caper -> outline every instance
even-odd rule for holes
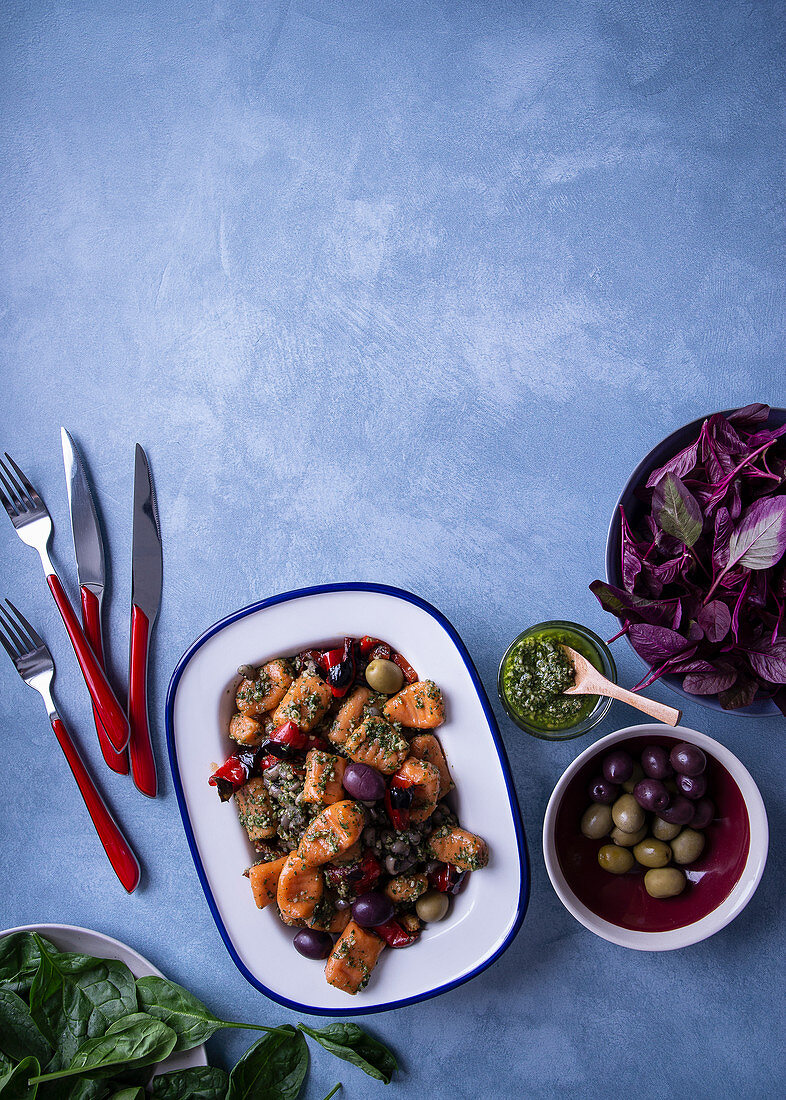
[[[669,845],[660,840],[652,838],[648,838],[635,845],[633,853],[638,863],[645,867],[652,868],[658,868],[665,867],[671,859],[671,850]]]
[[[590,839],[599,839],[609,834],[612,827],[612,821],[611,808],[607,805],[599,803],[592,803],[582,817],[580,826],[581,834]]]
[[[648,870],[644,876],[644,885],[649,895],[654,898],[666,898],[679,895],[684,889],[686,884],[686,877],[680,869],[673,867],[663,867]]]
[[[616,800],[612,808],[612,817],[615,825],[624,832],[633,833],[639,831],[646,821],[644,811],[632,794],[625,793]]]
[[[634,762],[633,771],[629,779],[622,783],[623,791],[627,793],[631,793],[636,785],[644,776],[644,770],[638,762]]]
[[[647,828],[645,823],[636,833],[627,833],[615,826],[609,835],[612,841],[619,846],[631,848],[643,840],[647,833]]]
[[[237,674],[247,680],[255,681],[257,677],[257,671],[255,667],[249,664],[243,664],[237,668]]]
[[[619,875],[630,871],[634,864],[634,858],[629,849],[612,844],[605,844],[598,850],[598,862],[601,868],[613,874]]]
[[[703,833],[690,828],[684,828],[672,842],[672,850],[674,862],[680,864],[691,864],[700,857],[705,845],[705,838]]]
[[[667,822],[658,816],[655,816],[652,825],[652,832],[655,838],[664,841],[672,841],[679,833],[682,826]]]
[[[404,679],[403,672],[393,661],[382,659],[375,659],[369,663],[364,674],[368,684],[372,689],[383,694],[391,695],[400,690],[403,685]]]
[[[418,898],[415,904],[415,908],[419,918],[427,923],[435,922],[443,919],[447,912],[449,905],[449,900],[446,894],[432,888]]]

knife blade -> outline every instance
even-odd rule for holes
[[[156,497],[146,453],[138,443],[135,452],[133,515],[131,632],[129,652],[129,718],[131,729],[129,748],[132,775],[137,788],[150,797],[155,797],[157,790],[157,777],[149,726],[147,684],[148,658],[150,634],[160,606],[163,571],[162,546]]]
[[[101,668],[105,670],[101,624],[102,606],[105,587],[105,559],[103,542],[94,501],[78,448],[69,432],[61,426],[61,438],[71,525],[77,566],[78,583],[80,588],[83,630]],[[114,748],[105,731],[95,705],[93,709],[96,729],[103,756],[108,766],[119,774],[128,774],[128,759],[125,751],[119,752]]]

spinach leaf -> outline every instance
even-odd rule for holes
[[[325,1100],[329,1100],[341,1089],[343,1089],[343,1084],[339,1082],[334,1086],[324,1099]]]
[[[224,1028],[238,1028],[268,1031],[272,1029],[223,1021],[214,1016],[201,1001],[182,987],[166,979],[151,976],[136,980],[137,990],[140,1006],[151,1015],[163,1021],[176,1032],[178,1039],[175,1051],[186,1051],[208,1040],[217,1030]]]
[[[88,1039],[79,1049],[68,1068],[42,1075],[37,1081],[42,1082],[61,1079],[81,1074],[87,1074],[95,1076],[113,1076],[119,1068],[136,1068],[155,1064],[169,1056],[176,1044],[176,1033],[160,1021],[145,1013],[135,1012],[111,1024],[104,1035]]]
[[[0,1049],[0,1080],[10,1069],[14,1068],[15,1061],[6,1056]]]
[[[40,1072],[40,1065],[36,1057],[26,1057],[23,1061],[0,1077],[0,1100],[34,1100],[37,1092],[37,1085],[28,1083]]]
[[[108,1100],[144,1100],[145,1092],[141,1086],[125,1088],[111,1094]]]
[[[0,942],[0,985],[19,994],[27,994],[39,964],[40,954],[33,932],[18,932],[5,937]]]
[[[137,1011],[136,989],[133,976],[128,968],[120,962],[78,954],[60,953],[33,932],[40,955],[40,962],[30,990],[30,1012],[40,1030],[55,1049],[55,1054],[47,1069],[53,1071],[70,1065],[83,1041],[104,1035],[111,1023]]]
[[[210,1067],[196,1067],[189,1069],[163,1074],[153,1079],[152,1086],[152,1096],[157,1100],[225,1100],[228,1084],[228,1076],[222,1069]]]
[[[263,1037],[248,1050],[230,1073],[227,1100],[289,1100],[296,1100],[307,1072],[309,1061],[308,1049],[302,1034],[288,1025]]]
[[[17,1061],[29,1056],[34,1056],[42,1063],[46,1063],[51,1056],[51,1048],[35,1023],[25,1002],[15,992],[3,987],[0,991],[0,1049]]]
[[[301,1023],[299,1028],[336,1056],[357,1066],[370,1076],[389,1084],[395,1071],[398,1067],[396,1058],[387,1047],[354,1023],[337,1022],[321,1029],[312,1029]]]

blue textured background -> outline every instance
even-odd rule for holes
[[[213,620],[255,599],[302,584],[345,579],[383,580],[412,589],[436,604],[461,632],[492,695],[500,652],[522,627],[547,617],[574,617],[608,636],[613,627],[586,588],[602,568],[606,521],[627,473],[657,440],[695,415],[755,400],[784,404],[784,4],[775,2],[338,0],[49,3],[7,0],[2,13],[2,388],[0,438],[44,495],[56,522],[55,558],[74,585],[58,428],[65,423],[82,445],[101,504],[111,561],[108,646],[116,683],[126,680],[133,442],[146,445],[157,483],[165,544],[165,593],[155,641],[152,693],[163,796],[149,804],[123,779],[96,768],[146,864],[145,887],[126,899],[99,848],[38,701],[4,664],[0,692],[0,926],[43,920],[87,924],[126,940],[228,1017],[280,1021],[290,1016],[246,985],[223,948],[195,879],[164,761],[162,708],[169,675],[182,650]],[[317,1100],[340,1078],[347,1097],[772,1097],[782,1084],[784,824],[782,720],[744,721],[687,705],[684,722],[722,739],[760,782],[776,840],[760,890],[740,919],[707,943],[663,956],[626,952],[590,935],[563,910],[545,876],[538,836],[544,807],[558,774],[590,738],[555,747],[527,738],[499,714],[528,830],[534,875],[530,912],[514,945],[490,971],[452,994],[369,1022],[399,1052],[405,1073],[389,1091],[317,1053],[307,1096]],[[98,764],[88,701],[35,557],[0,519],[1,592],[21,604],[46,636],[57,659],[60,709]],[[248,1037],[236,1033],[209,1046],[219,1063],[238,1056]],[[636,660],[622,642],[614,646],[624,684],[639,678]],[[637,720],[634,712],[615,705],[600,734]]]

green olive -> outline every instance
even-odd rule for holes
[[[647,834],[647,828],[645,823],[636,833],[627,833],[617,827],[613,828],[610,834],[611,840],[616,844],[623,847],[631,848],[644,839]]]
[[[418,898],[415,904],[416,913],[420,919],[427,923],[442,920],[448,911],[449,900],[446,894],[432,888]]]
[[[678,835],[682,827],[665,821],[656,815],[652,824],[652,832],[654,837],[663,841],[671,841]]]
[[[685,887],[686,879],[684,872],[674,867],[663,867],[648,870],[644,876],[644,885],[649,895],[654,898],[666,898],[679,895]]]
[[[639,831],[646,821],[644,811],[632,794],[625,793],[616,800],[612,808],[612,817],[615,825],[624,832],[633,833]]]
[[[381,693],[391,695],[400,690],[403,685],[404,679],[403,672],[394,662],[384,659],[375,659],[369,663],[366,669],[365,676],[368,685],[374,690]]]
[[[671,850],[668,844],[658,839],[648,838],[635,845],[633,852],[635,858],[640,865],[650,868],[661,868],[666,866],[671,858]]]
[[[633,771],[629,779],[622,784],[623,791],[627,793],[631,793],[638,782],[645,777],[643,769],[639,763],[635,762],[633,766]]]
[[[680,864],[689,864],[698,859],[704,849],[705,837],[703,833],[686,827],[671,843],[674,862]]]
[[[634,864],[634,858],[629,849],[612,844],[605,844],[598,850],[598,862],[601,868],[613,874],[621,875],[631,870]]]
[[[582,816],[580,828],[582,835],[591,839],[599,839],[608,835],[612,827],[611,806],[599,803],[592,803]]]

